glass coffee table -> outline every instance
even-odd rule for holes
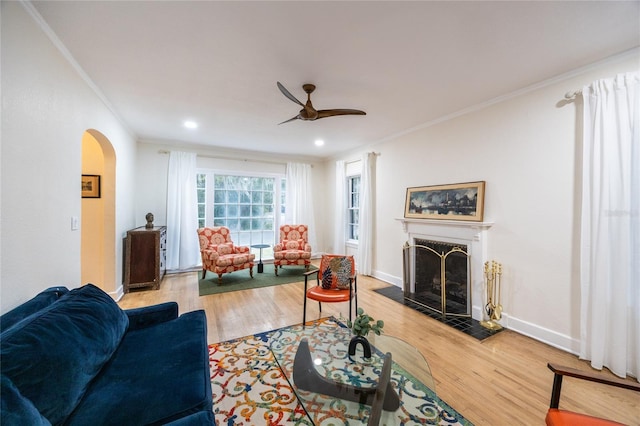
[[[379,424],[395,425],[435,416],[437,408],[429,404],[435,398],[435,384],[427,362],[417,349],[405,341],[384,334],[368,338],[372,347],[372,358],[364,358],[361,345],[357,346],[355,355],[349,357],[348,348],[352,335],[349,329],[325,323],[317,325],[297,326],[275,331],[270,335],[270,348],[302,407],[314,425],[348,424],[352,425],[367,424],[370,417],[379,416]],[[386,354],[391,354],[390,364],[389,383],[376,406],[384,405],[382,411],[373,408],[379,383],[383,383]],[[353,399],[354,388],[358,397]]]

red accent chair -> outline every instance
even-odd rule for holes
[[[311,261],[311,253],[312,249],[308,242],[308,229],[307,225],[282,225],[280,228],[280,242],[274,246],[274,264],[276,277],[278,274],[278,268],[284,265],[304,265],[308,271]]]
[[[349,302],[349,320],[352,320],[352,300],[355,300],[355,311],[357,311],[357,276],[354,257],[345,255],[328,254],[322,256],[319,269],[305,273],[305,286],[304,290],[305,294],[303,308],[303,328],[306,321],[306,313],[307,299],[318,301],[320,312],[322,308],[321,303]],[[308,277],[316,273],[316,285],[309,286]]]
[[[549,363],[548,367],[554,374],[554,378],[550,406],[545,419],[547,426],[570,426],[574,425],[587,426],[601,426],[622,425],[620,423],[570,411],[559,409],[559,403],[563,376],[565,376],[590,381],[640,392],[640,383],[632,382],[628,380],[605,377],[601,375]]]
[[[222,274],[248,268],[252,279],[255,254],[250,253],[250,248],[246,246],[235,246],[230,237],[230,230],[226,227],[216,227],[210,228],[207,227],[198,229],[199,241],[203,267],[203,272],[202,279],[204,279],[208,270],[218,274],[218,283],[222,285]]]

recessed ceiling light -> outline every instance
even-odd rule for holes
[[[316,141],[314,142],[316,146],[322,146],[324,145],[324,141],[320,139],[316,139],[318,140],[314,140]]]
[[[190,129],[194,129],[198,127],[198,124],[196,122],[192,121],[185,121],[184,124],[185,127]]]

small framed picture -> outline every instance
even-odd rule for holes
[[[406,197],[405,210],[405,218],[436,219],[467,221],[483,221],[485,181],[475,182],[408,188]]]
[[[83,173],[81,183],[81,190],[82,198],[101,198],[101,188],[100,175],[84,175]]]

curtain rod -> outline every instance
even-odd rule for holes
[[[575,97],[580,95],[582,94],[582,90],[580,89],[581,90],[570,91],[566,93],[565,94],[565,98],[571,100],[569,99],[574,99]]]
[[[267,164],[284,165],[285,167],[288,163],[272,161],[264,160],[257,160],[242,158],[238,158],[222,156],[206,155],[200,154],[196,154],[198,157],[215,159],[235,161],[248,162],[266,163]],[[159,150],[158,153],[161,154],[168,154],[171,152],[167,150]],[[313,165],[310,166],[313,168]]]
[[[361,158],[358,158],[350,160],[345,160],[345,164],[350,164],[358,162],[362,160]],[[381,153],[379,152],[371,151],[370,153],[376,156],[381,156]]]

